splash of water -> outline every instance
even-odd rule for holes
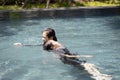
[[[83,63],[82,65],[89,74],[91,74],[93,79],[98,80],[111,80],[112,78],[112,76],[110,75],[100,73],[100,71],[96,68],[94,64],[87,63]]]

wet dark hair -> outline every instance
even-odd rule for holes
[[[56,41],[57,41],[57,36],[56,38],[55,30],[51,28],[47,28],[42,32],[47,31],[47,37],[49,38],[53,37],[53,40]]]

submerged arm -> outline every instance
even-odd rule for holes
[[[66,57],[77,58],[81,57],[78,55],[69,55],[65,54]]]
[[[90,55],[71,55],[65,54],[61,54],[61,56],[63,56],[71,58],[78,58],[83,57],[90,58],[94,56]]]
[[[32,45],[28,44],[24,44],[23,46],[42,46],[42,44],[36,44]]]
[[[14,43],[13,45],[18,46],[42,46],[42,44],[33,44],[35,45],[27,44],[23,44],[19,42],[18,43]]]
[[[61,56],[69,57],[70,58],[77,58],[81,56],[77,55],[71,55],[65,54],[61,54]]]

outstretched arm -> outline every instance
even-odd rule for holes
[[[71,58],[77,58],[81,56],[77,55],[71,55],[65,54],[64,56]]]
[[[84,57],[89,58],[94,56],[90,55],[73,55],[63,54],[61,55],[66,57],[73,58],[77,58]]]
[[[13,45],[18,46],[42,46],[42,44],[36,44],[32,45],[28,44],[23,44],[19,42],[18,43],[14,43]]]
[[[76,58],[81,57],[79,55],[75,55],[63,54],[59,54],[62,56],[72,58]]]

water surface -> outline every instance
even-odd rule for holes
[[[93,55],[93,58],[80,58],[86,60],[87,60],[87,62],[94,64],[99,68],[100,72],[107,74],[112,75],[113,79],[114,80],[119,80],[120,78],[120,55],[119,57],[120,51],[120,16],[109,16],[107,17],[103,17],[81,18],[76,18],[54,19],[42,19],[16,20],[12,20],[0,21],[0,80],[93,80],[87,72],[83,70],[81,70],[72,66],[63,64],[60,60],[53,55],[53,53],[44,51],[41,46],[33,47],[24,47],[26,46],[18,47],[14,46],[13,43],[17,42],[21,42],[25,44],[39,44],[42,42],[41,37],[42,30],[48,27],[54,28],[56,31],[58,39],[58,41],[65,45],[70,51],[76,53],[80,55],[86,54]]]

